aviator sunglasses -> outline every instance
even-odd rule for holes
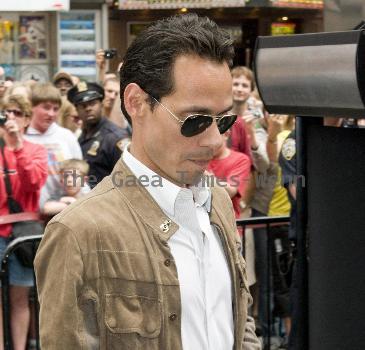
[[[162,107],[177,121],[181,124],[181,134],[186,137],[191,137],[199,134],[211,126],[214,120],[216,121],[219,132],[223,134],[233,125],[237,118],[237,115],[233,114],[227,114],[219,116],[214,116],[203,114],[192,114],[188,116],[182,120],[179,118],[164,105],[155,98],[150,95],[153,100]]]

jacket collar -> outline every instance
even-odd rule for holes
[[[160,238],[167,241],[178,229],[179,227],[176,223],[172,222],[168,216],[163,211],[160,206],[146,188],[139,183],[137,177],[122,159],[117,162],[117,163],[110,177],[112,185],[124,198],[141,218],[156,231],[160,233]],[[196,201],[200,204],[205,205],[209,213],[210,212],[212,196],[209,189],[207,198],[204,192],[199,192],[201,198],[197,195]],[[181,190],[181,188],[175,185],[179,190]]]
[[[153,229],[158,232],[161,240],[166,241],[179,229],[178,225],[171,221],[167,215],[163,211],[144,186],[141,185],[136,177],[121,158],[116,164],[110,176],[112,182],[112,186],[124,197],[124,199],[143,220],[147,224]]]
[[[145,187],[149,193],[164,211],[170,216],[174,217],[176,216],[175,209],[176,202],[181,194],[184,198],[184,192],[188,192],[187,195],[190,196],[192,195],[195,203],[199,206],[204,206],[208,212],[210,212],[211,206],[211,198],[210,189],[201,182],[196,185],[185,188],[179,186],[164,178],[157,174],[138,160],[128,151],[128,147],[125,146],[122,157],[124,162],[135,176],[138,178],[145,178]],[[154,183],[154,178],[159,180]]]

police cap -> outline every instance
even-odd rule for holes
[[[93,83],[81,81],[69,90],[67,94],[68,100],[75,105],[85,102],[91,101],[97,99],[103,100],[104,96],[104,91],[103,87],[96,83]]]

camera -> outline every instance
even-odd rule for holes
[[[7,120],[7,118],[6,114],[2,111],[0,111],[0,126],[4,126]]]
[[[250,111],[253,116],[257,119],[261,119],[264,118],[264,115],[261,109],[259,108],[255,109]]]
[[[256,119],[259,119],[264,118],[264,115],[261,108],[260,108],[262,104],[258,101],[251,97],[247,100],[248,110]]]
[[[117,50],[114,48],[110,49],[108,49],[104,50],[104,55],[105,59],[111,59],[115,57],[117,53]]]

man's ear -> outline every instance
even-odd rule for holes
[[[146,107],[146,102],[147,94],[140,88],[138,84],[134,83],[131,83],[126,86],[124,93],[124,102],[125,108],[132,120],[132,124],[138,123],[144,115],[144,111]]]

